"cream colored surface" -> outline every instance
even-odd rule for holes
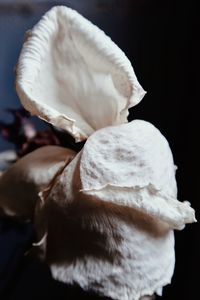
[[[174,268],[174,240],[173,231],[163,223],[148,216],[138,211],[125,206],[120,206],[113,203],[113,194],[110,195],[110,202],[105,202],[85,195],[81,192],[80,171],[80,161],[82,153],[80,152],[76,157],[64,170],[50,190],[44,192],[36,217],[36,224],[38,224],[39,240],[44,236],[44,242],[42,248],[44,258],[51,267],[52,274],[55,279],[67,283],[80,285],[85,290],[92,290],[102,295],[121,300],[137,300],[146,295],[151,295],[155,292],[160,294],[164,285],[170,283]],[[41,227],[43,231],[41,236]]]
[[[46,146],[36,150],[20,159],[5,172],[2,175],[0,179],[0,212],[5,215],[15,217],[30,219],[33,217],[35,205],[38,199],[38,193],[49,185],[53,179],[66,165],[74,157],[75,153],[71,150],[55,146]]]
[[[131,207],[140,211],[152,217],[165,222],[173,229],[182,229],[186,223],[191,223],[195,221],[194,212],[187,201],[183,203],[176,200],[177,194],[177,190],[175,176],[175,168],[171,151],[167,141],[158,130],[150,123],[140,120],[136,120],[126,124],[102,129],[93,134],[87,141],[84,147],[80,165],[80,176],[82,187],[82,192],[87,195],[105,201],[112,202]]]
[[[138,82],[130,62],[123,52],[118,48],[104,32],[73,10],[63,6],[58,6],[53,8],[43,16],[41,20],[28,34],[21,53],[17,67],[17,71],[16,86],[18,94],[24,107],[32,113],[60,128],[64,129],[74,136],[77,141],[84,140],[97,129],[111,125],[127,122],[128,108],[134,106],[141,100],[145,93]]]
[[[171,152],[167,141],[153,125],[144,121],[136,120],[128,124],[104,128],[91,135],[81,151],[56,179],[55,183],[47,190],[40,194],[41,199],[36,216],[37,231],[40,248],[43,252],[43,256],[50,266],[54,278],[69,284],[77,284],[86,290],[91,290],[118,300],[137,300],[144,296],[156,293],[161,295],[163,286],[171,282],[175,264],[174,249],[174,238],[173,229],[182,229],[186,223],[195,222],[194,211],[187,203],[181,203],[176,199],[177,191],[175,176],[175,168]]]

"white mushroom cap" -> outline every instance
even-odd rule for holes
[[[39,22],[28,34],[21,53],[17,67],[16,89],[23,105],[27,110],[59,128],[66,130],[78,141],[84,140],[96,130],[103,127],[127,122],[128,109],[138,103],[143,97],[145,93],[138,82],[130,62],[125,55],[113,41],[101,30],[75,11],[69,8],[62,6],[57,6],[48,11]]]
[[[4,172],[0,178],[0,210],[1,214],[18,218],[21,218],[29,220],[33,217],[36,203],[39,198],[38,193],[47,187],[52,181],[72,159],[75,155],[74,151],[57,146],[45,146],[34,151],[20,159],[5,172]]]
[[[140,120],[136,120],[129,123],[102,129],[94,133],[87,141],[84,147],[80,163],[80,177],[83,193],[105,201],[113,202],[131,207],[145,213],[150,216],[165,222],[173,229],[182,229],[186,223],[191,223],[195,221],[194,210],[190,207],[189,202],[180,202],[176,200],[177,194],[177,190],[175,176],[176,167],[174,166],[172,154],[167,141],[158,130],[150,123]]]

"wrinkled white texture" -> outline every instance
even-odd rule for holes
[[[52,186],[47,198],[43,200],[44,205],[41,209],[42,218],[48,220],[47,224],[46,258],[51,267],[52,274],[54,278],[63,282],[73,284],[78,284],[85,290],[92,290],[102,295],[111,297],[118,300],[137,300],[146,295],[151,295],[155,292],[160,293],[164,285],[170,283],[174,268],[174,240],[173,231],[163,224],[139,213],[129,208],[114,206],[109,202],[102,202],[86,196],[80,191],[81,187],[80,176],[80,161],[82,153],[81,151],[72,162],[68,165],[57,179],[54,186]],[[37,217],[41,218],[38,212]]]
[[[188,202],[182,203],[176,200],[177,194],[177,190],[175,176],[175,168],[171,151],[167,141],[158,130],[150,123],[140,120],[136,120],[129,123],[102,129],[94,133],[87,141],[84,147],[80,165],[80,174],[83,193],[93,196],[105,201],[109,201],[132,207],[168,223],[174,229],[182,229],[186,223],[191,223],[195,221],[194,210],[190,207]]]
[[[62,6],[58,6],[53,8],[45,14],[38,24],[27,35],[19,60],[17,68],[17,73],[16,86],[18,94],[24,107],[32,113],[60,128],[68,131],[77,141],[84,140],[96,130],[103,127],[127,122],[128,108],[134,106],[141,100],[145,93],[138,82],[130,62],[122,51],[101,30],[72,9]]]
[[[181,203],[176,199],[177,191],[175,177],[175,168],[171,152],[167,141],[153,125],[145,121],[135,120],[130,123],[101,129],[88,138],[82,150],[62,172],[48,191],[41,193],[42,202],[37,211],[36,220],[39,241],[43,237],[44,242],[41,247],[44,253],[44,257],[49,264],[54,278],[67,283],[80,285],[84,290],[91,290],[118,300],[137,300],[146,295],[161,294],[163,286],[170,283],[174,268],[174,240],[173,229],[182,229],[185,223],[195,221],[193,209],[186,203]]]
[[[53,179],[66,165],[75,156],[75,152],[71,150],[57,146],[44,146],[34,151],[20,159],[5,172],[4,172],[0,178],[0,210],[5,215],[17,217],[22,217],[28,219],[32,218],[37,200],[39,200],[38,193],[49,185]]]

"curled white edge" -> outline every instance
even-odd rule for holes
[[[84,194],[95,197],[100,200],[110,202],[135,209],[140,211],[156,219],[160,219],[162,221],[166,223],[173,229],[182,230],[186,223],[192,223],[197,221],[195,217],[195,213],[194,209],[190,207],[189,201],[181,202],[155,187],[156,186],[150,183],[149,185],[143,186],[124,187],[111,184],[108,184],[98,189],[81,189],[80,191]]]
[[[60,113],[53,108],[46,105],[43,102],[42,106],[37,100],[30,97],[27,88],[27,84],[28,84],[37,77],[38,70],[36,66],[30,71],[30,60],[33,65],[38,64],[44,55],[44,45],[46,45],[47,37],[51,33],[52,27],[52,14],[55,19],[55,15],[62,10],[62,13],[68,17],[68,21],[73,20],[81,34],[85,35],[85,39],[95,47],[97,52],[101,52],[116,68],[126,76],[132,90],[125,108],[121,112],[121,116],[129,108],[139,103],[146,93],[141,86],[138,81],[130,62],[122,50],[101,30],[74,10],[64,6],[55,6],[43,16],[41,20],[35,25],[32,31],[29,31],[27,38],[22,49],[17,67],[16,89],[22,104],[32,115],[36,115],[40,118],[52,124],[57,127],[65,130],[74,137],[77,142],[87,139],[87,137],[83,131],[75,125],[76,121]],[[37,47],[30,48],[35,43],[37,43]],[[45,28],[49,21],[49,27]],[[39,31],[39,37],[38,35],[37,31]]]
[[[32,243],[32,246],[37,247],[38,247],[44,244],[46,241],[48,234],[47,232],[46,232],[41,239],[37,242]]]

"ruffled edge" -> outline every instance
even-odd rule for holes
[[[194,209],[190,207],[190,203],[187,201],[181,202],[162,191],[154,185],[150,183],[149,185],[143,186],[124,187],[111,184],[108,184],[98,189],[90,189],[88,190],[83,188],[81,191],[85,195],[94,197],[102,201],[110,202],[115,204],[129,207],[142,212],[154,219],[157,219],[163,222],[168,224],[171,229],[175,229],[182,230],[185,226],[186,223],[192,223],[197,221],[195,217],[195,213]]]
[[[123,82],[126,86],[124,93],[126,93],[127,101],[127,105],[121,112],[121,120],[123,124],[128,114],[127,110],[141,101],[146,92],[142,88],[137,79],[130,62],[122,50],[101,30],[74,10],[64,6],[56,6],[47,12],[31,31],[28,32],[26,39],[21,52],[16,70],[16,89],[22,104],[32,115],[36,115],[40,118],[52,124],[57,127],[65,130],[71,134],[77,142],[87,139],[87,136],[76,125],[76,121],[60,113],[56,110],[44,104],[39,103],[36,99],[32,99],[29,95],[29,91],[31,91],[32,85],[31,83],[36,80],[40,67],[40,63],[45,56],[45,48],[55,28],[55,21],[58,15],[64,16],[68,22],[73,23],[73,25],[79,34],[84,36],[86,41],[91,44],[94,51],[99,52],[112,66],[111,74],[120,74],[120,78],[124,78]],[[116,88],[119,90],[120,86]]]

